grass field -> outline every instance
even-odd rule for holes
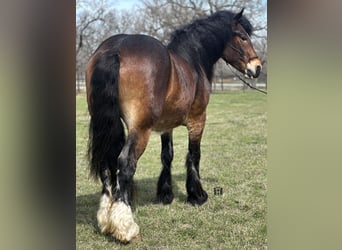
[[[161,167],[160,158],[160,136],[156,133],[152,133],[147,149],[139,161],[136,173],[134,177],[137,191],[134,201],[135,219],[140,228],[141,240],[127,245],[119,244],[110,237],[100,234],[97,227],[96,216],[100,196],[101,184],[93,181],[88,175],[88,167],[85,155],[86,151],[89,119],[84,95],[76,95],[76,153],[76,243],[77,249],[259,249],[267,249],[266,231],[266,194],[267,188],[266,183],[267,125],[266,96],[254,91],[234,91],[211,95],[207,113],[207,121],[201,145],[202,152],[200,170],[203,186],[209,196],[208,202],[200,207],[193,207],[184,203],[186,199],[185,180],[185,158],[187,151],[187,128],[181,127],[174,129],[174,157],[172,169],[173,183],[175,198],[172,204],[167,206],[156,204],[156,186]],[[223,188],[223,195],[214,195],[213,188],[218,186]]]

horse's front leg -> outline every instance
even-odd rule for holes
[[[172,130],[169,132],[163,133],[161,136],[161,152],[162,170],[158,181],[157,190],[157,197],[158,201],[164,204],[170,204],[172,201],[174,197],[172,190],[171,169],[171,165],[173,158],[173,147],[172,134]]]
[[[187,176],[186,183],[186,187],[188,195],[187,201],[193,205],[201,205],[207,201],[208,196],[202,187],[199,171],[201,152],[200,147],[201,139],[204,128],[205,122],[205,113],[197,119],[191,120],[190,119],[187,126],[189,135],[188,153],[186,158]]]

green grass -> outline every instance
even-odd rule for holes
[[[100,234],[97,227],[96,216],[100,196],[101,184],[93,181],[88,175],[88,167],[85,155],[86,151],[89,119],[84,95],[76,95],[76,150],[77,154],[76,161],[76,241],[77,249],[259,249],[266,249],[266,156],[267,152],[266,129],[267,122],[266,105],[266,97],[259,93],[251,91],[234,91],[211,95],[207,113],[207,122],[202,141],[202,152],[200,170],[204,189],[208,192],[209,198],[207,203],[200,207],[193,207],[184,203],[186,199],[185,180],[185,158],[187,151],[187,128],[181,127],[174,129],[174,157],[172,169],[173,183],[175,198],[172,204],[167,206],[155,204],[156,196],[156,186],[161,167],[160,158],[160,136],[156,133],[152,134],[145,152],[138,162],[138,167],[134,178],[137,191],[134,201],[135,219],[140,227],[141,240],[127,245],[119,244],[110,237]],[[223,196],[215,196],[213,189],[217,186],[223,187]]]

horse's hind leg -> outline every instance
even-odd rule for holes
[[[137,162],[139,158],[146,148],[151,129],[145,129],[147,130],[130,131],[125,144],[118,158],[118,170],[116,174],[116,185],[113,196],[114,200],[111,209],[110,219],[112,227],[111,232],[115,238],[123,242],[128,242],[130,241],[139,234],[139,226],[134,222],[133,215],[131,208],[131,193],[133,181],[133,177],[136,170]]]
[[[201,205],[207,201],[208,196],[202,187],[200,179],[199,170],[199,166],[201,153],[200,148],[201,139],[204,127],[205,119],[205,115],[204,113],[200,120],[191,121],[188,123],[189,139],[188,152],[186,160],[187,173],[186,186],[187,191],[188,195],[187,201],[193,205]]]
[[[161,142],[162,148],[161,152],[162,170],[158,181],[157,190],[157,195],[158,201],[163,203],[164,204],[170,204],[174,198],[172,190],[171,171],[171,163],[173,159],[173,149],[172,130],[169,132],[163,133],[161,136]]]

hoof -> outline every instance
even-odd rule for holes
[[[200,194],[196,195],[189,195],[187,199],[187,202],[191,204],[192,205],[201,205],[205,203],[207,201],[208,197],[207,193],[203,190]]]
[[[124,243],[128,243],[129,242],[139,234],[139,226],[134,222],[133,215],[131,208],[123,202],[119,201],[120,202],[114,202],[111,208],[110,220],[111,228],[110,226],[110,231],[114,238]]]
[[[173,194],[167,194],[169,195],[159,196],[157,198],[159,203],[162,203],[163,205],[167,205],[172,203],[174,197]]]
[[[164,205],[171,204],[174,198],[173,192],[172,191],[171,186],[167,185],[167,187],[165,184],[160,192],[158,190],[157,196],[158,202],[164,204]]]
[[[101,198],[100,207],[97,214],[98,223],[101,233],[107,234],[111,234],[114,238],[123,243],[127,243],[138,238],[139,232],[139,227],[134,221],[132,212],[131,207],[120,201],[113,202],[108,196],[104,195]]]

